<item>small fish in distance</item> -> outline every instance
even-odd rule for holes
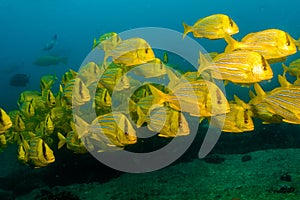
[[[29,76],[25,74],[14,74],[10,79],[9,85],[10,84],[11,86],[20,87],[26,87],[29,82],[30,76]]]

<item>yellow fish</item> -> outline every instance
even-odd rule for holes
[[[4,133],[4,132],[12,126],[12,122],[8,114],[1,108],[0,109],[0,134]]]
[[[41,96],[41,93],[37,91],[25,91],[20,94],[20,95],[17,103],[19,107],[22,103],[26,102],[29,102],[35,97]]]
[[[148,129],[154,132],[157,132],[159,137],[170,137],[185,136],[189,134],[190,132],[189,126],[187,121],[185,117],[181,112],[165,106],[156,104],[151,107],[147,115],[142,114],[144,113],[139,113],[140,111],[138,108],[139,117],[143,119],[138,119],[137,125],[141,125],[145,122],[147,122],[148,126],[147,124]]]
[[[53,85],[58,78],[54,75],[46,75],[42,76],[42,77],[40,81],[40,88],[42,92],[43,95],[43,92],[48,90],[52,88]]]
[[[63,145],[66,144],[67,148],[75,153],[82,154],[86,153],[88,152],[84,145],[84,143],[78,138],[78,134],[74,131],[71,131],[67,133],[66,137],[59,132],[57,133],[58,139],[59,137],[58,149],[62,148]]]
[[[295,54],[297,50],[293,39],[288,33],[278,29],[267,29],[265,30],[248,34],[239,42],[234,39],[229,35],[225,33],[225,39],[228,44],[224,52],[231,52],[238,49],[254,51],[259,53],[267,60],[272,62],[280,60],[290,55]]]
[[[34,164],[35,168],[44,167],[55,161],[55,158],[53,152],[50,148],[42,139],[37,137],[34,137],[30,139],[29,144],[30,147],[29,152],[29,158],[32,162]]]
[[[207,70],[211,73],[212,78],[222,80],[226,80],[234,83],[245,84],[245,85],[270,79],[274,76],[271,68],[267,61],[259,53],[251,51],[239,50],[228,53],[224,53],[220,54],[214,58],[211,64],[200,51],[200,66],[198,69],[198,77],[203,72]]]
[[[214,117],[214,120],[211,120],[212,124],[213,125],[219,127],[224,132],[228,132],[239,133],[249,131],[253,131],[254,129],[254,125],[253,121],[251,117],[251,113],[250,111],[251,107],[235,95],[234,96],[235,101],[229,103],[230,105],[230,112],[224,115],[219,115]],[[224,124],[221,123],[224,122]]]
[[[86,122],[81,118],[79,116],[75,116],[75,124],[76,130],[80,139],[83,139],[87,141],[88,149],[93,149],[93,151],[96,147],[98,152],[108,151],[122,148],[126,145],[133,144],[137,142],[136,132],[128,118],[124,114],[117,112],[114,112],[99,116],[94,120],[90,124]]]
[[[137,65],[149,62],[155,58],[154,52],[150,46],[144,39],[140,38],[129,38],[131,39],[124,40],[118,44],[115,48],[110,51],[108,51],[108,57],[111,56],[114,62],[118,64],[121,64],[127,67],[130,66]]]
[[[94,40],[92,49],[96,48],[96,47],[105,51],[106,52],[113,49],[121,42],[121,38],[120,37],[117,33],[113,32],[108,32],[110,33],[106,33],[100,36],[98,40],[97,41],[95,37]]]
[[[25,130],[26,129],[24,121],[20,112],[21,111],[11,111],[9,114],[12,121],[14,122],[12,128],[15,131],[20,132]]]
[[[195,38],[200,38],[217,39],[224,38],[224,33],[231,35],[235,34],[239,32],[239,29],[237,25],[229,16],[222,14],[214,14],[198,20],[193,26],[190,26],[183,22],[184,31],[183,35],[183,39],[189,32],[192,32]]]
[[[102,75],[100,78],[98,85],[100,84],[107,88],[109,92],[116,91],[120,91],[126,89],[128,89],[130,86],[130,82],[128,78],[124,72],[125,71],[121,68],[116,67],[112,68],[109,67]]]
[[[290,66],[286,66],[283,62],[282,65],[284,71],[283,75],[285,76],[287,72],[292,76],[298,77],[300,74],[300,59],[296,59],[298,60],[295,60],[288,65]]]
[[[192,82],[182,82],[178,84],[173,88],[171,90],[173,94],[166,94],[161,91],[155,87],[151,85],[148,85],[154,97],[153,104],[162,104],[166,102],[169,103],[169,106],[174,109],[179,111],[186,112],[193,116],[205,117],[209,117],[214,115],[223,114],[229,112],[229,104],[224,94],[220,88],[212,82],[203,80],[197,80]]]
[[[162,61],[160,59],[156,58],[155,59],[144,64],[139,65],[134,68],[133,70],[136,75],[146,77],[144,78],[148,78],[159,77],[164,75],[167,73],[166,68],[166,67]]]
[[[70,81],[76,78],[76,77],[78,73],[71,69],[68,70],[70,71],[65,72],[63,76],[62,75],[61,84],[65,86]]]
[[[35,114],[35,109],[32,102],[34,101],[32,99],[30,102],[26,102],[22,103],[21,107],[20,105],[20,110],[24,116],[28,118],[34,116]]]
[[[69,81],[67,85],[65,87],[63,93],[63,97],[69,105],[71,105],[74,107],[80,106],[90,101],[91,98],[89,90],[80,78],[76,78],[74,79]]]
[[[93,62],[90,62],[85,65],[81,67],[78,73],[78,74],[87,87],[94,83],[98,81],[98,76],[99,78],[104,71],[104,68],[100,68],[97,64]]]
[[[280,87],[276,88],[269,92],[264,92],[262,88],[256,83],[254,86],[257,96],[250,100],[249,104],[253,105],[255,111],[266,113],[263,115],[273,118],[273,116],[280,116],[282,121],[287,123],[300,124],[300,105],[299,107],[300,99],[300,86],[295,86],[291,85],[288,87]],[[260,106],[259,111],[256,107]]]
[[[18,160],[23,161],[21,162],[27,163],[29,160],[29,153],[30,147],[28,142],[21,136],[21,137],[18,150]]]
[[[47,106],[51,108],[55,106],[56,104],[56,99],[51,90],[49,89],[48,89],[45,95],[46,97],[46,104],[49,105]]]
[[[94,101],[95,105],[95,107],[97,115],[100,114],[106,114],[106,113],[111,111],[111,107],[112,103],[111,97],[107,89],[105,88],[97,88]]]

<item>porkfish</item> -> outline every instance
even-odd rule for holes
[[[89,150],[98,151],[96,152],[112,151],[124,148],[127,145],[136,143],[137,139],[136,132],[128,118],[122,113],[118,112],[113,112],[104,115],[100,115],[90,123],[88,123],[78,116],[75,116],[75,125],[79,138],[84,140]]]
[[[228,81],[235,83],[246,85],[270,79],[274,76],[270,66],[263,56],[256,52],[252,51],[241,50],[237,50],[229,53],[224,53],[220,54],[213,59],[213,62],[209,62],[200,51],[200,56],[199,63],[200,65],[198,69],[198,76],[199,76],[206,71],[210,72],[211,77],[215,79],[223,80]]]
[[[226,48],[225,47],[225,52],[231,52],[238,49],[254,51],[260,53],[264,58],[270,62],[281,61],[286,57],[293,54],[297,52],[296,46],[293,39],[287,32],[277,29],[267,29],[262,31],[251,33],[247,35],[239,42],[232,38],[229,34],[225,34],[225,39],[228,44]]]
[[[107,52],[113,49],[121,42],[121,38],[120,37],[117,33],[113,32],[109,32],[100,36],[98,40],[95,38],[94,37],[93,45],[92,49],[96,48],[96,47]]]
[[[185,117],[182,112],[172,109],[173,108],[162,106],[164,105],[154,104],[149,110],[146,116],[138,106],[137,110],[139,118],[137,122],[137,126],[141,126],[144,122],[147,122],[147,125],[148,129],[154,132],[157,132],[159,137],[170,137],[185,136],[189,134],[190,133],[190,129],[187,121]]]
[[[107,52],[107,57],[111,56],[115,64],[121,64],[124,66],[128,67],[132,66],[146,63],[154,59],[155,57],[154,53],[151,47],[144,39],[140,38],[129,38],[131,39],[124,40],[119,43],[115,48],[110,51]]]
[[[222,14],[214,14],[200,19],[192,26],[190,26],[183,22],[184,31],[183,35],[183,39],[189,32],[192,32],[194,37],[199,38],[217,39],[224,38],[224,33],[231,35],[235,34],[239,32],[239,29],[237,25],[229,16]]]
[[[218,127],[224,132],[240,133],[248,131],[253,131],[254,129],[254,125],[253,121],[251,117],[251,113],[250,111],[251,107],[235,95],[234,96],[234,101],[229,103],[230,107],[230,112],[225,114],[226,115],[221,115],[215,116],[213,120],[209,120],[211,121],[211,125]]]
[[[164,93],[153,85],[148,85],[154,98],[153,100],[153,104],[159,104],[168,103],[170,107],[178,111],[186,112],[193,116],[204,117],[209,117],[214,115],[223,114],[229,112],[229,104],[223,92],[217,85],[212,82],[200,79],[195,81],[189,82],[183,82],[179,83],[173,88],[171,88],[172,93],[168,94]]]
[[[293,61],[288,65],[290,66],[286,66],[283,62],[282,65],[284,71],[283,75],[285,76],[287,72],[292,76],[299,77],[300,75],[300,59],[298,59]]]
[[[50,148],[42,139],[37,137],[34,137],[30,139],[29,144],[30,148],[29,149],[29,160],[32,161],[32,162],[35,167],[35,168],[44,167],[55,161],[55,158],[53,152]]]
[[[287,87],[279,87],[272,90],[268,92],[264,92],[262,88],[257,84],[255,84],[254,87],[257,95],[250,100],[249,104],[253,106],[256,113],[260,113],[264,113],[264,116],[269,116],[272,120],[275,115],[275,118],[287,123],[298,124],[300,123],[300,108],[299,104],[300,100],[300,86],[291,85]],[[258,114],[259,118],[260,114]]]

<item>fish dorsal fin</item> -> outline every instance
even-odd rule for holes
[[[64,135],[63,135],[59,132],[57,132],[57,136],[59,140],[58,145],[58,149],[61,149],[66,142],[66,139]]]
[[[228,43],[227,47],[226,47],[224,52],[226,53],[234,51],[234,50],[239,48],[239,42],[237,41],[232,37],[228,33],[224,32],[224,38],[227,43]]]
[[[197,77],[199,77],[203,71],[205,71],[210,64],[210,63],[206,56],[200,51],[199,52],[199,58],[198,63],[199,67],[198,68]]]
[[[256,96],[252,90],[249,90],[249,97],[252,99],[256,97]]]
[[[282,88],[283,87],[288,87],[292,85],[292,84],[288,82],[285,76],[278,75],[278,81]]]
[[[167,94],[164,93],[158,89],[154,86],[150,84],[148,85],[151,92],[154,98],[153,97],[153,102],[151,103],[156,104],[163,104],[166,100]]]
[[[254,86],[255,91],[258,97],[259,96],[264,96],[265,94],[265,93],[261,86],[257,83],[255,83]]]
[[[234,95],[234,99],[236,103],[244,108],[246,107],[246,103],[238,97],[239,96]]]

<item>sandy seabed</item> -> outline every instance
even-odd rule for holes
[[[153,172],[140,174],[124,174],[108,182],[100,184],[101,183],[78,184],[66,186],[58,186],[54,188],[43,188],[48,190],[69,191],[83,200],[138,200],[142,199],[169,200],[180,200],[184,199],[189,200],[193,199],[202,200],[287,200],[300,200],[300,149],[277,149],[275,150],[267,150],[248,153],[247,155],[251,156],[250,160],[242,162],[242,158],[246,154],[224,155],[219,155],[226,160],[220,164],[208,163],[203,160],[196,159],[191,162],[181,163]],[[39,194],[39,190],[34,190],[29,194],[17,198],[18,200],[33,199]]]

